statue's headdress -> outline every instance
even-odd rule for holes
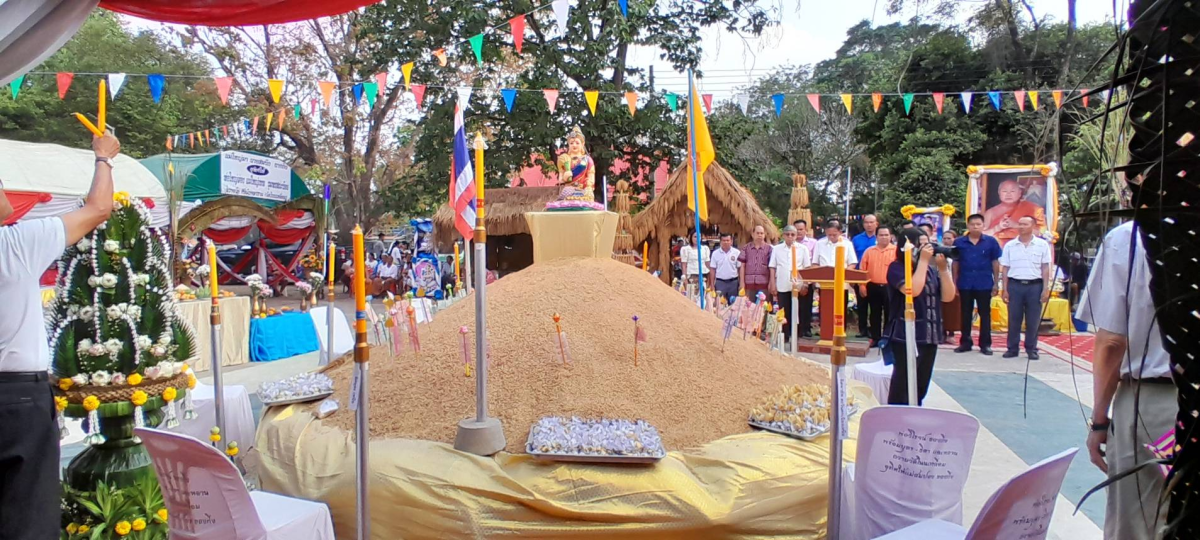
[[[585,142],[585,138],[580,128],[577,126],[567,135],[567,141],[574,139],[578,139],[581,143]]]

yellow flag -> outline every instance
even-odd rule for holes
[[[402,65],[401,68],[404,79],[406,91],[410,90],[411,85],[410,82],[412,70],[414,66],[414,62],[409,62]]]
[[[270,126],[271,126],[274,114],[273,112],[268,112],[266,115],[265,126],[268,132],[270,130]]]
[[[841,99],[846,109],[848,114],[852,114],[852,109],[853,105],[852,96],[851,94],[840,94]]]
[[[1030,98],[1032,104],[1035,110],[1039,109],[1038,108],[1038,91],[1029,91],[1028,94]]]
[[[280,79],[269,79],[268,83],[270,94],[274,103],[279,103],[283,89],[284,81]]]
[[[595,116],[596,112],[596,108],[598,97],[598,91],[594,90],[585,90],[585,98],[592,116]]]
[[[692,93],[689,103],[693,120],[694,130],[689,139],[689,144],[693,139],[695,146],[691,150],[695,152],[695,157],[698,168],[698,173],[695,186],[690,176],[686,180],[688,207],[697,213],[702,221],[708,221],[708,213],[706,191],[704,178],[706,170],[715,159],[715,151],[703,112],[702,102],[699,94],[693,84]],[[699,191],[698,196],[694,188],[698,187]],[[697,199],[699,206],[697,210]],[[689,168],[691,163],[689,158]]]

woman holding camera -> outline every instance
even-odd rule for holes
[[[918,229],[904,229],[899,236],[896,260],[888,267],[889,319],[884,335],[895,361],[887,404],[908,405],[907,350],[906,345],[907,339],[915,339],[917,355],[916,360],[918,405],[922,402],[929,388],[938,345],[943,333],[942,303],[954,300],[955,288],[946,257],[935,253],[928,236]],[[914,336],[906,336],[904,315],[905,307],[905,272],[903,251],[910,242],[918,248],[912,276],[913,305],[916,317]]]

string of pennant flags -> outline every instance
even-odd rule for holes
[[[932,98],[938,113],[943,115],[946,97],[957,95],[964,113],[971,114],[977,96],[985,95],[996,111],[1004,108],[1004,94],[1011,93],[1018,110],[1025,112],[1027,100],[1035,111],[1041,107],[1040,97],[1049,92],[1056,108],[1061,108],[1073,91],[1056,89],[1047,91],[1036,90],[886,93],[779,93],[769,96],[776,117],[781,116],[789,96],[804,96],[816,114],[821,114],[823,101],[839,99],[847,114],[853,114],[855,98],[870,96],[873,111],[878,113],[886,97],[900,97],[906,114],[910,114],[916,96]],[[187,133],[168,136],[164,144],[169,150],[187,143],[188,147],[212,145],[212,133],[217,133],[217,140],[228,138],[231,131],[240,136],[256,136],[261,119],[265,130],[282,130],[287,115],[298,121],[304,112],[301,104],[281,105],[286,79],[267,79],[266,84],[272,103],[278,107],[262,115]],[[519,54],[522,50],[526,17],[547,8],[553,9],[559,35],[566,35],[570,0],[554,0],[549,3],[485,29],[481,32],[448,47],[430,51],[432,57],[442,68],[448,65],[448,55],[455,54],[464,43],[469,44],[477,64],[482,65],[485,35],[509,27],[513,49]],[[308,98],[308,115],[320,122],[320,112],[330,110],[334,92],[352,92],[356,108],[365,100],[369,111],[388,90],[389,72],[380,72],[367,80],[341,85],[335,81],[318,81],[315,96]],[[559,96],[562,92],[583,93],[588,111],[595,116],[602,95],[616,95],[623,98],[631,116],[635,115],[641,95],[635,91],[614,91],[538,88],[483,88],[490,93],[498,92],[508,113],[512,111],[519,93],[540,92],[550,112],[556,113]],[[474,88],[469,86],[448,86],[414,83],[411,76],[416,62],[410,61],[400,65],[405,92],[412,95],[418,112],[422,107],[428,89],[455,90],[460,107],[468,108]],[[104,77],[111,99],[116,99],[131,73],[113,73],[29,72],[27,75],[55,75],[59,99],[64,99],[77,75]],[[145,77],[153,102],[160,103],[169,79],[203,79],[207,77],[150,73],[133,75]],[[227,106],[234,76],[211,77],[221,103]],[[652,92],[650,96],[661,96],[672,112],[679,110],[681,95],[673,92]],[[749,114],[750,96],[744,92],[731,96],[743,114]],[[21,75],[10,82],[11,96],[16,100],[27,76]],[[705,93],[700,95],[708,114],[713,110],[713,94]],[[1089,104],[1088,89],[1077,90],[1085,109]],[[628,16],[627,0],[618,0],[622,16]],[[1107,89],[1100,97],[1107,102]]]

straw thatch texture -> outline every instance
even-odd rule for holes
[[[793,223],[798,220],[803,220],[811,225],[814,225],[811,218],[811,212],[808,208],[809,202],[806,175],[797,173],[792,175],[793,183],[793,188],[791,196],[791,206],[788,218],[788,223]]]
[[[488,189],[485,193],[485,217],[488,236],[502,236],[528,234],[529,230],[524,216],[526,212],[544,211],[546,203],[556,199],[562,189],[556,186],[526,187]],[[447,204],[443,204],[432,218],[435,226],[434,239],[438,247],[443,251],[452,250],[452,244],[459,236],[454,226],[454,218],[453,209]]]
[[[645,242],[649,243],[650,270],[661,270],[663,281],[669,283],[670,277],[670,237],[683,236],[694,226],[694,214],[687,206],[687,182],[691,181],[687,167],[680,167],[673,172],[666,187],[656,199],[633,218],[632,238],[635,250]],[[779,230],[757,204],[752,194],[737,182],[727,170],[714,161],[705,172],[705,179],[710,220],[704,225],[717,227],[723,232],[734,234],[739,243],[750,242],[753,228],[757,225],[763,225],[766,229],[768,241],[774,242],[779,236]]]

